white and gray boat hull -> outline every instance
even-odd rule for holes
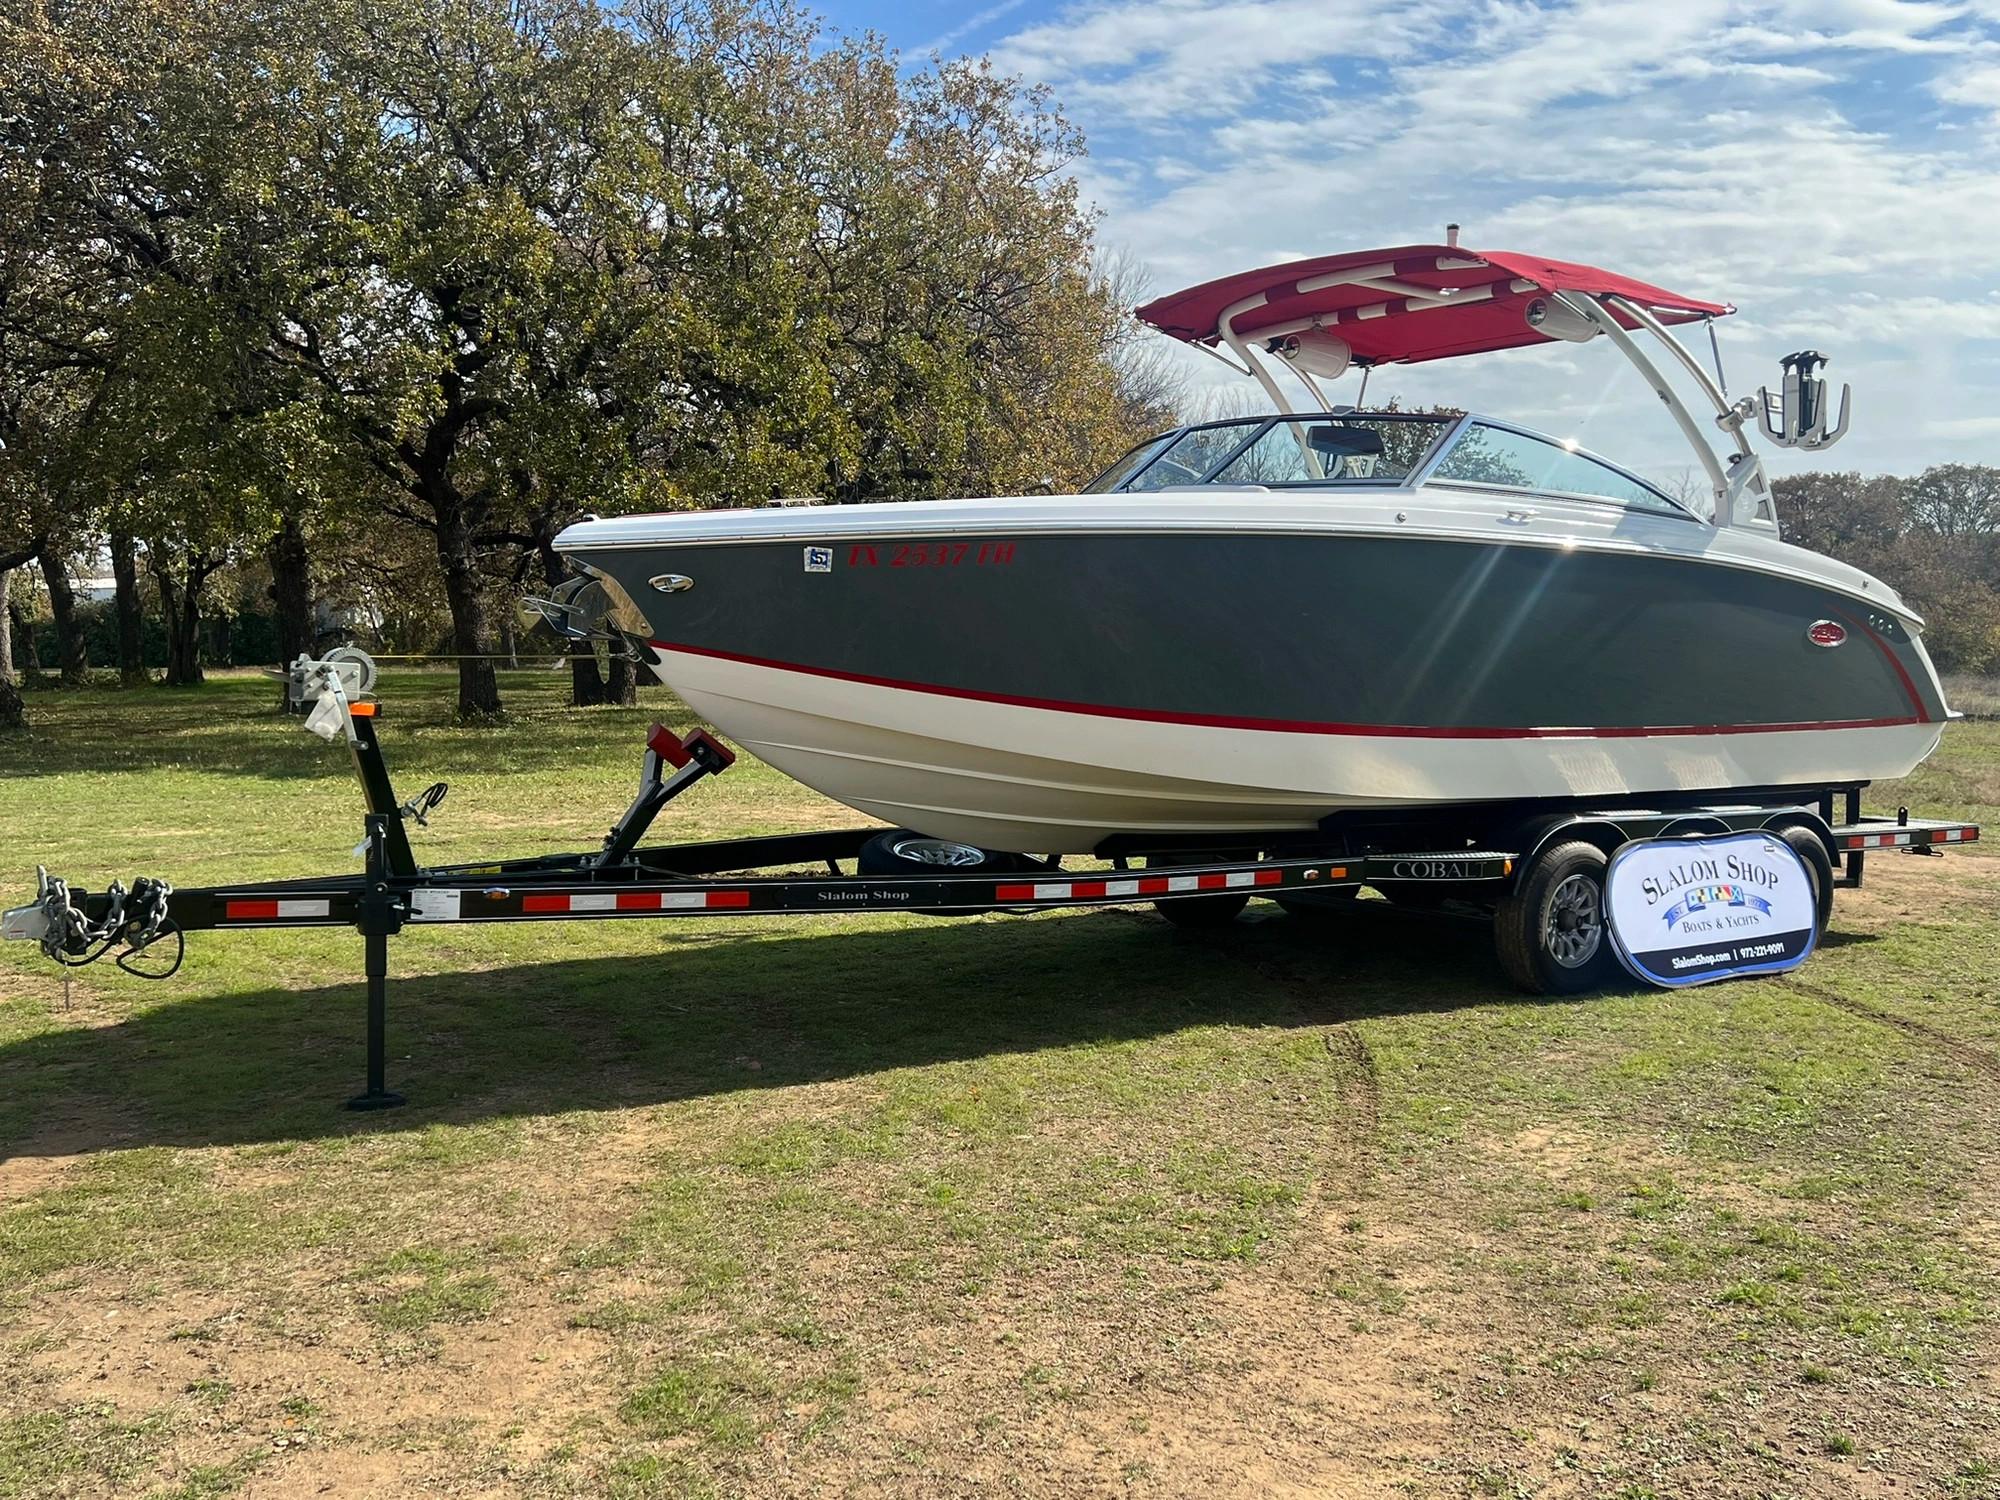
[[[1761,538],[1718,546],[1710,529],[1670,519],[1608,522],[1587,511],[1522,538],[1446,497],[1423,510],[1419,491],[1388,516],[1363,505],[1218,496],[996,502],[674,516],[582,524],[563,535],[563,550],[614,580],[644,617],[656,672],[698,713],[780,770],[842,802],[897,825],[998,850],[1088,852],[1115,835],[1259,833],[1308,829],[1339,809],[1830,785],[1904,775],[1935,747],[1947,711],[1912,617],[1873,579]]]

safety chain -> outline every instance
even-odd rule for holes
[[[66,967],[82,967],[95,962],[122,943],[115,960],[120,968],[141,978],[165,978],[177,971],[184,956],[185,936],[169,917],[170,882],[137,876],[130,891],[115,879],[107,890],[104,917],[93,923],[62,878],[48,875],[45,870],[39,872],[45,918],[41,947],[47,956]],[[175,940],[172,960],[164,969],[141,966],[131,960],[168,936]]]

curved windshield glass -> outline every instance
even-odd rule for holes
[[[1133,450],[1084,489],[1085,493],[1140,492],[1199,485],[1269,485],[1400,484],[1421,467],[1456,418],[1385,413],[1324,413],[1282,417],[1262,416],[1186,427]]]
[[[1172,434],[1149,439],[1137,445],[1083,488],[1079,493],[1102,493],[1117,490],[1171,441]]]
[[[1553,441],[1480,422],[1472,422],[1431,474],[1432,481],[1487,485],[1608,500],[1635,509],[1686,516],[1689,512],[1637,479],[1590,456]]]

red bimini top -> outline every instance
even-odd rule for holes
[[[1669,325],[1733,313],[1731,305],[1707,302],[1588,266],[1517,253],[1428,245],[1369,250],[1300,261],[1239,273],[1161,297],[1135,310],[1139,318],[1171,336],[1191,343],[1214,344],[1220,337],[1219,320],[1233,308],[1232,332],[1245,339],[1284,324],[1287,332],[1315,323],[1349,343],[1356,363],[1413,362],[1459,356],[1558,340],[1527,323],[1526,309],[1538,294],[1559,290],[1627,298]],[[1427,292],[1450,292],[1448,301],[1424,297]],[[1629,318],[1614,311],[1623,327],[1635,326]]]

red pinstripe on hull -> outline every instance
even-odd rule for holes
[[[1850,626],[1854,631],[1863,635],[1875,646],[1894,671],[1906,696],[1921,719],[1923,712],[1922,701],[1915,684],[1901,660],[1877,632],[1862,625],[1846,614],[1836,611],[1836,615]]]
[[[653,640],[650,644],[658,650],[873,686],[1018,707],[1138,721],[1268,732],[1399,738],[1508,740],[1513,739],[1583,739],[1697,736],[1900,727],[1929,722],[1919,714],[1897,717],[1801,722],[1656,726],[1540,727],[1380,725],[1241,717],[1112,706],[964,689],[799,664],[720,650]]]

